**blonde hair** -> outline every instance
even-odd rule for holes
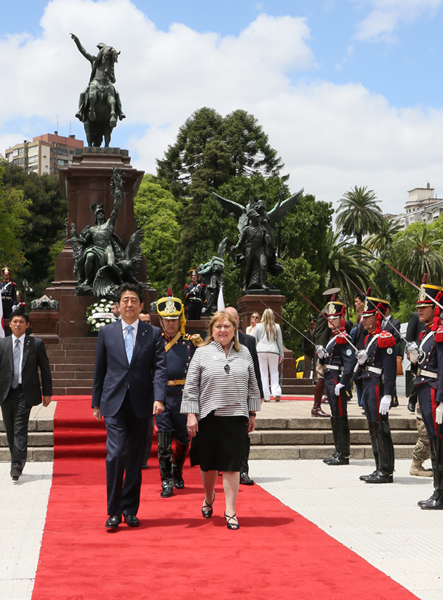
[[[240,350],[240,344],[238,340],[238,325],[236,320],[229,312],[223,311],[218,311],[212,316],[208,326],[208,333],[205,342],[201,345],[205,346],[214,341],[212,331],[214,326],[218,321],[228,319],[235,329],[233,338],[234,342],[234,348],[238,353]]]
[[[252,317],[257,316],[260,321],[260,314],[257,312],[253,312],[251,315],[251,326],[252,324]]]
[[[276,326],[274,313],[271,309],[267,308],[264,312],[261,319],[261,324],[263,324],[265,329],[268,341],[271,341],[270,334],[271,333],[274,340],[275,340],[275,335]]]

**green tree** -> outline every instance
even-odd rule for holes
[[[51,253],[52,246],[65,238],[66,230],[65,223],[68,211],[68,202],[61,196],[59,178],[55,175],[47,175],[39,176],[34,173],[27,174],[21,167],[8,164],[5,170],[5,181],[12,187],[22,192],[24,199],[29,201],[29,211],[23,233],[25,262],[19,273],[21,279],[26,277],[34,291],[36,297],[41,296],[51,281],[49,272],[54,263]]]
[[[336,222],[338,230],[342,230],[345,235],[351,236],[355,236],[358,245],[362,245],[362,237],[366,233],[372,234],[377,232],[382,220],[382,212],[378,204],[377,198],[374,192],[366,187],[360,187],[356,186],[350,191],[346,192],[340,202],[337,214]]]
[[[396,236],[402,229],[401,225],[392,218],[393,217],[383,215],[376,233],[365,240],[364,245],[370,250],[378,253],[380,256],[384,253],[388,253],[392,247]]]
[[[25,260],[25,250],[23,238],[23,234],[26,229],[27,221],[30,216],[29,208],[31,203],[25,198],[22,190],[15,188],[8,184],[5,176],[8,165],[2,158],[0,161],[0,260],[1,266],[6,265],[16,273],[18,268],[24,264]]]
[[[342,296],[349,307],[352,305],[352,300],[357,292],[356,285],[360,290],[365,291],[369,285],[372,268],[369,262],[370,255],[364,247],[353,244],[346,240],[340,240],[341,232],[333,232],[332,227],[327,234],[328,257],[325,263],[325,273],[324,288],[340,287],[342,291]]]
[[[443,256],[441,249],[443,242],[443,232],[436,229],[432,229],[426,227],[416,228],[408,227],[406,231],[397,238],[393,251],[396,256],[396,262],[395,267],[404,275],[418,285],[421,281],[424,273],[428,273],[431,277],[431,281],[440,282],[443,278]]]
[[[226,147],[230,157],[229,177],[241,175],[251,176],[255,174],[261,174],[267,177],[278,174],[284,165],[274,149],[269,144],[268,137],[264,132],[257,119],[243,110],[237,110],[223,117],[213,109],[204,107],[193,113],[179,130],[176,143],[168,148],[163,159],[157,161],[158,168],[157,172],[158,176],[165,179],[170,186],[173,194],[177,197],[190,195],[195,173],[204,165],[203,153],[207,145],[215,141],[222,142]]]
[[[172,262],[175,246],[179,238],[179,226],[178,217],[181,205],[174,197],[171,192],[165,189],[157,182],[153,176],[148,174],[144,176],[137,194],[134,199],[134,210],[137,226],[143,229],[144,233],[142,244],[143,255],[146,259],[148,279],[153,287],[157,289],[159,297],[166,294],[167,288],[171,286]],[[178,289],[173,289],[174,293],[179,293]]]

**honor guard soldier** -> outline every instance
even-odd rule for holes
[[[191,279],[191,283],[187,284],[184,289],[186,311],[189,320],[200,320],[202,309],[206,302],[205,284],[199,282],[199,274],[196,268],[194,267],[188,272]]]
[[[16,284],[12,281],[12,277],[10,269],[6,265],[2,270],[3,281],[0,283],[0,287],[3,310],[3,319],[11,319],[12,309],[16,304],[17,300]]]
[[[443,509],[443,492],[441,440],[436,439],[441,431],[436,422],[438,413],[442,413],[443,405],[443,395],[441,390],[443,378],[443,327],[440,320],[440,309],[434,302],[443,303],[443,287],[427,284],[427,274],[425,274],[416,306],[418,310],[419,321],[425,324],[426,328],[419,336],[419,345],[411,343],[406,346],[406,351],[416,376],[413,383],[418,393],[418,399],[423,420],[429,437],[434,486],[434,492],[428,500],[417,502],[422,509]]]
[[[327,465],[348,465],[350,452],[350,434],[347,410],[347,403],[352,397],[352,378],[356,361],[355,351],[350,344],[345,329],[345,305],[341,302],[335,300],[335,295],[326,306],[326,315],[332,335],[325,348],[317,345],[317,355],[324,368],[324,383],[331,410],[331,421],[335,450],[332,457],[323,460]]]
[[[363,406],[368,423],[371,441],[376,467],[375,471],[369,475],[361,475],[360,479],[368,483],[393,483],[393,477],[395,457],[388,417],[389,410],[396,385],[397,363],[396,341],[391,332],[382,331],[381,326],[382,319],[389,305],[388,301],[375,298],[370,296],[371,291],[369,287],[366,297],[364,307],[362,312],[363,326],[368,333],[366,337],[364,349],[358,352],[357,359],[362,368],[363,398]]]
[[[190,336],[185,332],[186,321],[182,302],[172,295],[172,291],[168,289],[168,296],[158,300],[157,309],[160,319],[167,357],[168,388],[163,412],[155,417],[158,429],[158,454],[162,486],[161,497],[165,498],[173,496],[173,488],[180,489],[184,488],[184,483],[182,474],[183,466],[187,453],[189,442],[187,427],[187,415],[180,413],[182,394],[190,361],[197,345],[201,342],[200,335]],[[175,437],[175,447],[172,453],[172,441]]]

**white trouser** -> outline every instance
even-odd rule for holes
[[[279,354],[262,352],[259,352],[258,355],[260,370],[265,401],[269,401],[271,394],[275,397],[277,396],[281,396],[281,388],[279,384],[279,373],[278,369],[279,361]],[[269,377],[268,370],[269,370],[271,382],[271,392],[269,388]]]

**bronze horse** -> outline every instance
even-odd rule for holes
[[[122,110],[120,97],[113,84],[116,82],[114,66],[118,59],[119,52],[103,43],[98,44],[99,52],[97,56],[93,56],[87,53],[76,36],[71,34],[79,50],[89,61],[92,67],[91,75],[88,87],[80,94],[79,108],[76,115],[84,124],[88,146],[100,147],[104,137],[105,147],[109,147],[112,130],[117,124],[117,119],[122,120],[125,116]]]

